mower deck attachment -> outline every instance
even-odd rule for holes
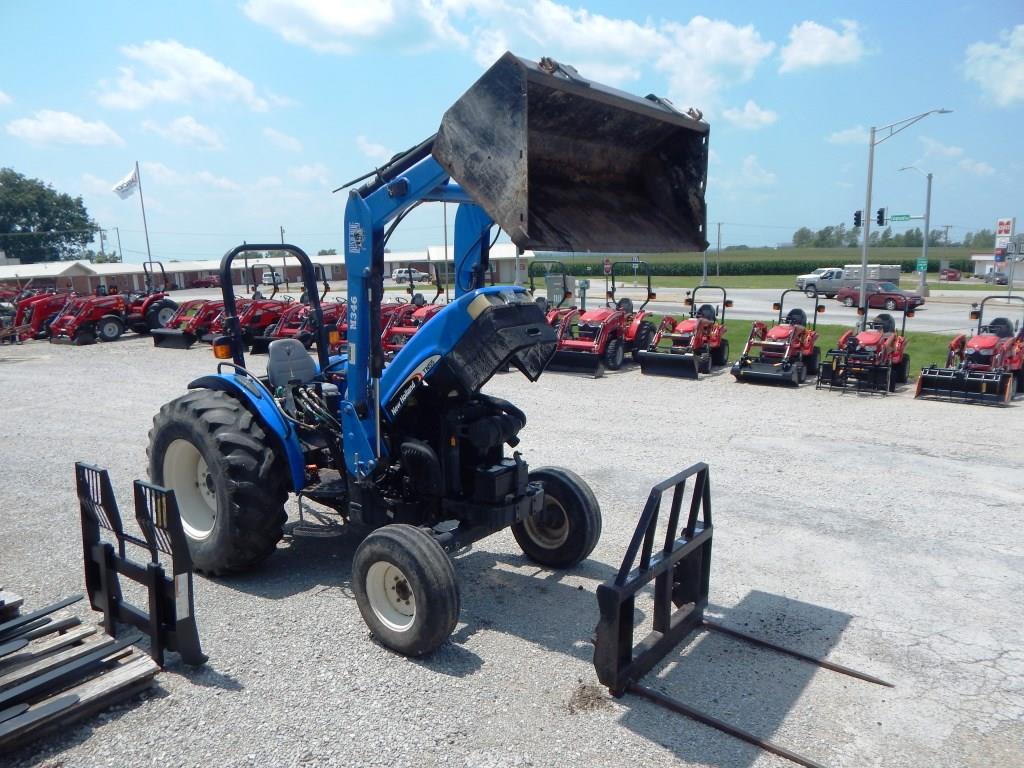
[[[151,330],[151,334],[155,347],[179,349],[188,349],[198,340],[194,334],[184,331],[176,329],[159,328]]]
[[[754,360],[745,361],[741,359],[732,366],[731,373],[739,381],[748,381],[783,384],[797,386],[804,380],[803,363],[798,362],[776,363],[761,362]]]
[[[107,470],[77,461],[75,466],[78,498],[80,506],[87,592],[93,609],[102,612],[105,633],[116,638],[118,623],[129,624],[147,633],[150,639],[150,656],[163,667],[165,649],[178,652],[185,664],[196,666],[208,660],[201,650],[194,614],[192,582],[192,563],[175,497],[173,492],[139,480],[133,483],[136,519],[143,536],[142,540],[125,532]],[[121,575],[146,587],[148,592],[148,612],[130,604],[123,599],[119,579]],[[126,558],[125,543],[130,543],[148,551],[150,558],[145,564]],[[159,560],[158,551],[171,557],[173,577],[167,576]],[[116,538],[118,548],[101,540],[100,528],[110,530]]]
[[[972,371],[955,368],[939,368],[935,366],[929,366],[922,369],[919,376],[915,397],[925,397],[986,404],[1004,405],[1011,401],[1014,394],[1015,377],[1011,371]]]
[[[630,692],[668,710],[697,721],[808,768],[821,768],[819,763],[698,710],[663,693],[641,684],[640,679],[695,630],[715,631],[861,680],[892,688],[891,683],[844,666],[821,660],[703,618],[708,604],[713,527],[711,517],[709,466],[700,462],[653,487],[617,575],[597,588],[600,616],[595,635],[594,665],[599,679],[616,698]],[[636,595],[654,581],[652,631],[638,643],[634,643]],[[663,544],[654,550],[662,497],[671,488],[673,492]],[[695,478],[684,529],[678,531],[688,479]]]
[[[674,353],[667,350],[661,351],[642,350],[638,352],[638,358],[642,374],[651,375],[658,375],[695,380],[699,378],[699,373],[709,373],[711,368],[711,360],[709,355],[705,354],[697,356],[691,353]]]

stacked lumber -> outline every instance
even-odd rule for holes
[[[160,668],[152,659],[132,646],[138,635],[118,640],[107,635],[94,625],[83,625],[80,618],[65,609],[81,600],[81,595],[67,598],[37,611],[22,614],[22,598],[0,589],[0,754],[13,751],[42,736],[102,710],[149,687]]]

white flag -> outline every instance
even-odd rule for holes
[[[130,174],[113,187],[112,191],[118,195],[122,199],[126,199],[131,196],[138,186],[138,173],[136,167]]]

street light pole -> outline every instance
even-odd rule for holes
[[[875,146],[887,140],[911,125],[934,113],[939,114],[947,114],[952,111],[943,108],[931,110],[912,117],[901,120],[879,128],[872,126],[869,135],[869,147],[866,198],[864,213],[864,226],[862,250],[859,306],[862,311],[861,322],[861,328],[866,330],[867,315],[866,277],[867,273],[870,227],[874,150]],[[876,139],[877,134],[887,132],[880,138]]]
[[[923,296],[928,296],[929,292],[926,281],[930,227],[930,212],[931,194],[933,174],[925,172],[915,166],[905,166],[899,169],[901,171],[913,169],[926,176],[927,181],[926,204],[924,219],[924,237],[922,249],[922,259],[926,266],[924,270],[920,271],[919,276],[918,292]]]

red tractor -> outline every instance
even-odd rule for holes
[[[1005,316],[996,317],[988,322],[984,320],[985,304],[992,301],[1008,309],[1020,301],[1018,309],[1024,311],[1024,296],[988,296],[970,314],[971,319],[979,321],[976,335],[960,334],[950,344],[945,368],[941,368],[933,364],[922,369],[918,381],[915,397],[938,397],[971,402],[991,403],[1002,405],[1010,402],[1016,394],[1024,393],[1024,329],[1019,318],[1015,323]]]
[[[50,342],[80,345],[92,344],[99,340],[107,342],[116,340],[128,329],[140,334],[157,331],[165,327],[177,310],[177,303],[170,299],[164,290],[155,286],[150,266],[154,264],[160,267],[165,286],[166,279],[161,262],[145,262],[143,266],[146,289],[141,292],[124,293],[101,291],[101,295],[76,297],[69,299],[50,325]]]
[[[648,302],[656,298],[651,286],[650,268],[645,262],[616,262],[611,265],[610,288],[606,290],[606,306],[586,311],[571,310],[558,319],[560,330],[556,352],[547,369],[585,372],[599,377],[606,368],[613,371],[621,368],[626,354],[630,354],[634,362],[638,361],[639,352],[648,348],[656,333],[656,328],[650,319],[651,314],[645,309]],[[647,277],[647,298],[635,312],[632,300],[624,297],[616,301],[615,268],[621,265],[642,267]]]
[[[908,317],[913,317],[913,311],[904,310],[901,329],[897,332],[895,320],[890,314],[882,313],[859,328],[850,329],[841,336],[836,347],[826,353],[827,359],[820,365],[816,388],[827,386],[829,390],[853,387],[858,390],[880,391],[884,394],[895,391],[897,385],[908,382],[910,356],[906,348],[905,326]]]
[[[183,302],[172,317],[165,328],[153,330],[151,333],[155,347],[189,349],[199,338],[208,333],[212,325],[222,311],[224,304],[223,300],[194,299]],[[239,304],[248,301],[245,299],[239,299]]]
[[[269,328],[277,323],[288,308],[294,303],[294,298],[287,296],[281,300],[274,298],[278,292],[278,285],[275,281],[270,298],[264,298],[258,289],[254,288],[252,296],[243,307],[240,303],[237,318],[242,337],[242,341],[246,348],[258,338],[264,337]],[[203,342],[211,343],[215,337],[225,333],[222,313],[213,322],[207,332],[200,337]],[[256,263],[250,266],[250,276],[255,287],[255,271],[257,267],[273,268],[269,265]],[[325,293],[329,286],[325,283]],[[319,274],[323,274],[321,266]]]
[[[263,334],[253,337],[250,354],[266,354],[272,341],[284,338],[298,338],[308,350],[314,343],[316,336],[316,329],[311,326],[312,319],[306,293],[302,292],[299,303],[290,304],[286,307],[276,322],[267,326]],[[322,283],[322,291],[319,296],[325,325],[334,325],[338,330],[343,344],[347,339],[347,304],[343,301],[338,301],[332,304],[325,304],[324,300],[331,287],[326,278],[326,274],[322,265],[314,263],[314,272]]]
[[[725,310],[733,305],[724,288],[717,286],[699,286],[689,293],[684,303],[690,307],[689,316],[678,322],[673,316],[665,316],[647,349],[640,351],[638,356],[642,373],[692,379],[698,379],[700,373],[709,374],[714,366],[727,365],[729,356],[729,343],[726,337]],[[698,303],[698,293],[710,291],[721,292],[721,304]]]
[[[810,328],[806,311],[798,307],[791,309],[784,317],[783,310],[786,295],[792,292],[804,297],[805,292],[798,289],[787,289],[781,294],[780,301],[772,306],[778,313],[777,323],[770,325],[762,321],[755,321],[741,356],[733,365],[731,371],[737,381],[771,382],[798,385],[802,384],[808,376],[817,376],[820,358],[820,348],[814,345],[818,338],[816,330],[816,315],[825,311],[824,305],[818,304],[818,295],[815,290],[812,295],[814,306]]]
[[[31,339],[43,339],[48,337],[50,332],[50,325],[64,307],[67,302],[79,294],[72,291],[57,293],[41,293],[28,296],[18,301],[16,305],[16,312],[13,322],[14,327],[18,329],[19,340],[23,341]]]

